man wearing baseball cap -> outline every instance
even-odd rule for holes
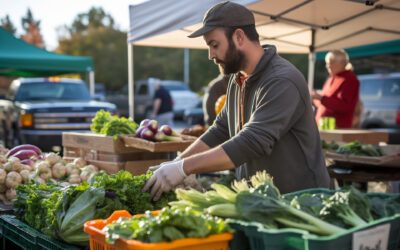
[[[144,192],[151,187],[151,194],[156,201],[162,193],[170,190],[182,182],[187,175],[234,169],[237,179],[248,178],[258,171],[266,170],[274,178],[274,182],[283,194],[307,188],[329,187],[330,180],[325,164],[318,130],[314,118],[307,84],[302,74],[290,63],[277,54],[275,45],[261,46],[255,24],[254,14],[245,7],[228,1],[217,4],[208,10],[203,19],[203,26],[188,36],[192,38],[202,36],[209,48],[209,58],[215,62],[223,75],[232,74],[227,91],[227,97],[225,105],[210,128],[175,160],[153,167],[154,174],[144,187]]]

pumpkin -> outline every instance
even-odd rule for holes
[[[222,109],[225,104],[226,100],[226,94],[222,95],[217,99],[217,101],[215,103],[215,111],[218,116],[219,113]]]

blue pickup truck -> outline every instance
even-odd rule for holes
[[[57,151],[61,150],[62,142],[62,131],[89,131],[92,119],[98,110],[103,109],[112,113],[116,113],[116,105],[109,103],[96,101],[91,97],[88,89],[84,81],[75,79],[59,78],[20,78],[13,81],[4,100],[0,100],[0,113],[1,139],[8,148],[20,144],[26,143],[36,145],[44,151]]]

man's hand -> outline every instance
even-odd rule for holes
[[[177,161],[182,159],[178,156],[178,158],[177,156],[174,160],[161,163],[160,165],[152,166],[149,167],[148,170],[153,171],[157,170],[158,169],[163,166],[163,165],[168,164],[171,162]]]
[[[163,192],[168,192],[177,185],[181,183],[185,177],[187,177],[183,170],[183,165],[184,159],[179,159],[161,164],[159,168],[155,171],[153,175],[146,183],[142,190],[144,193],[152,186],[150,194],[154,201],[158,200]]]

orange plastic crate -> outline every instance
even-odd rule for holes
[[[102,220],[101,219],[88,221],[84,224],[84,230],[90,237],[90,250],[113,250],[128,249],[132,250],[169,249],[180,250],[178,249],[205,250],[203,249],[212,250],[223,250],[228,249],[228,243],[233,238],[233,234],[229,233],[224,233],[215,235],[211,235],[206,238],[188,238],[176,240],[171,242],[149,243],[145,243],[135,240],[118,239],[113,245],[106,243],[105,238],[105,233],[101,230],[108,224],[117,220],[121,217],[131,217],[142,216],[138,215],[132,216],[127,210],[117,210],[108,219]],[[158,211],[151,212],[155,215],[159,213]]]

